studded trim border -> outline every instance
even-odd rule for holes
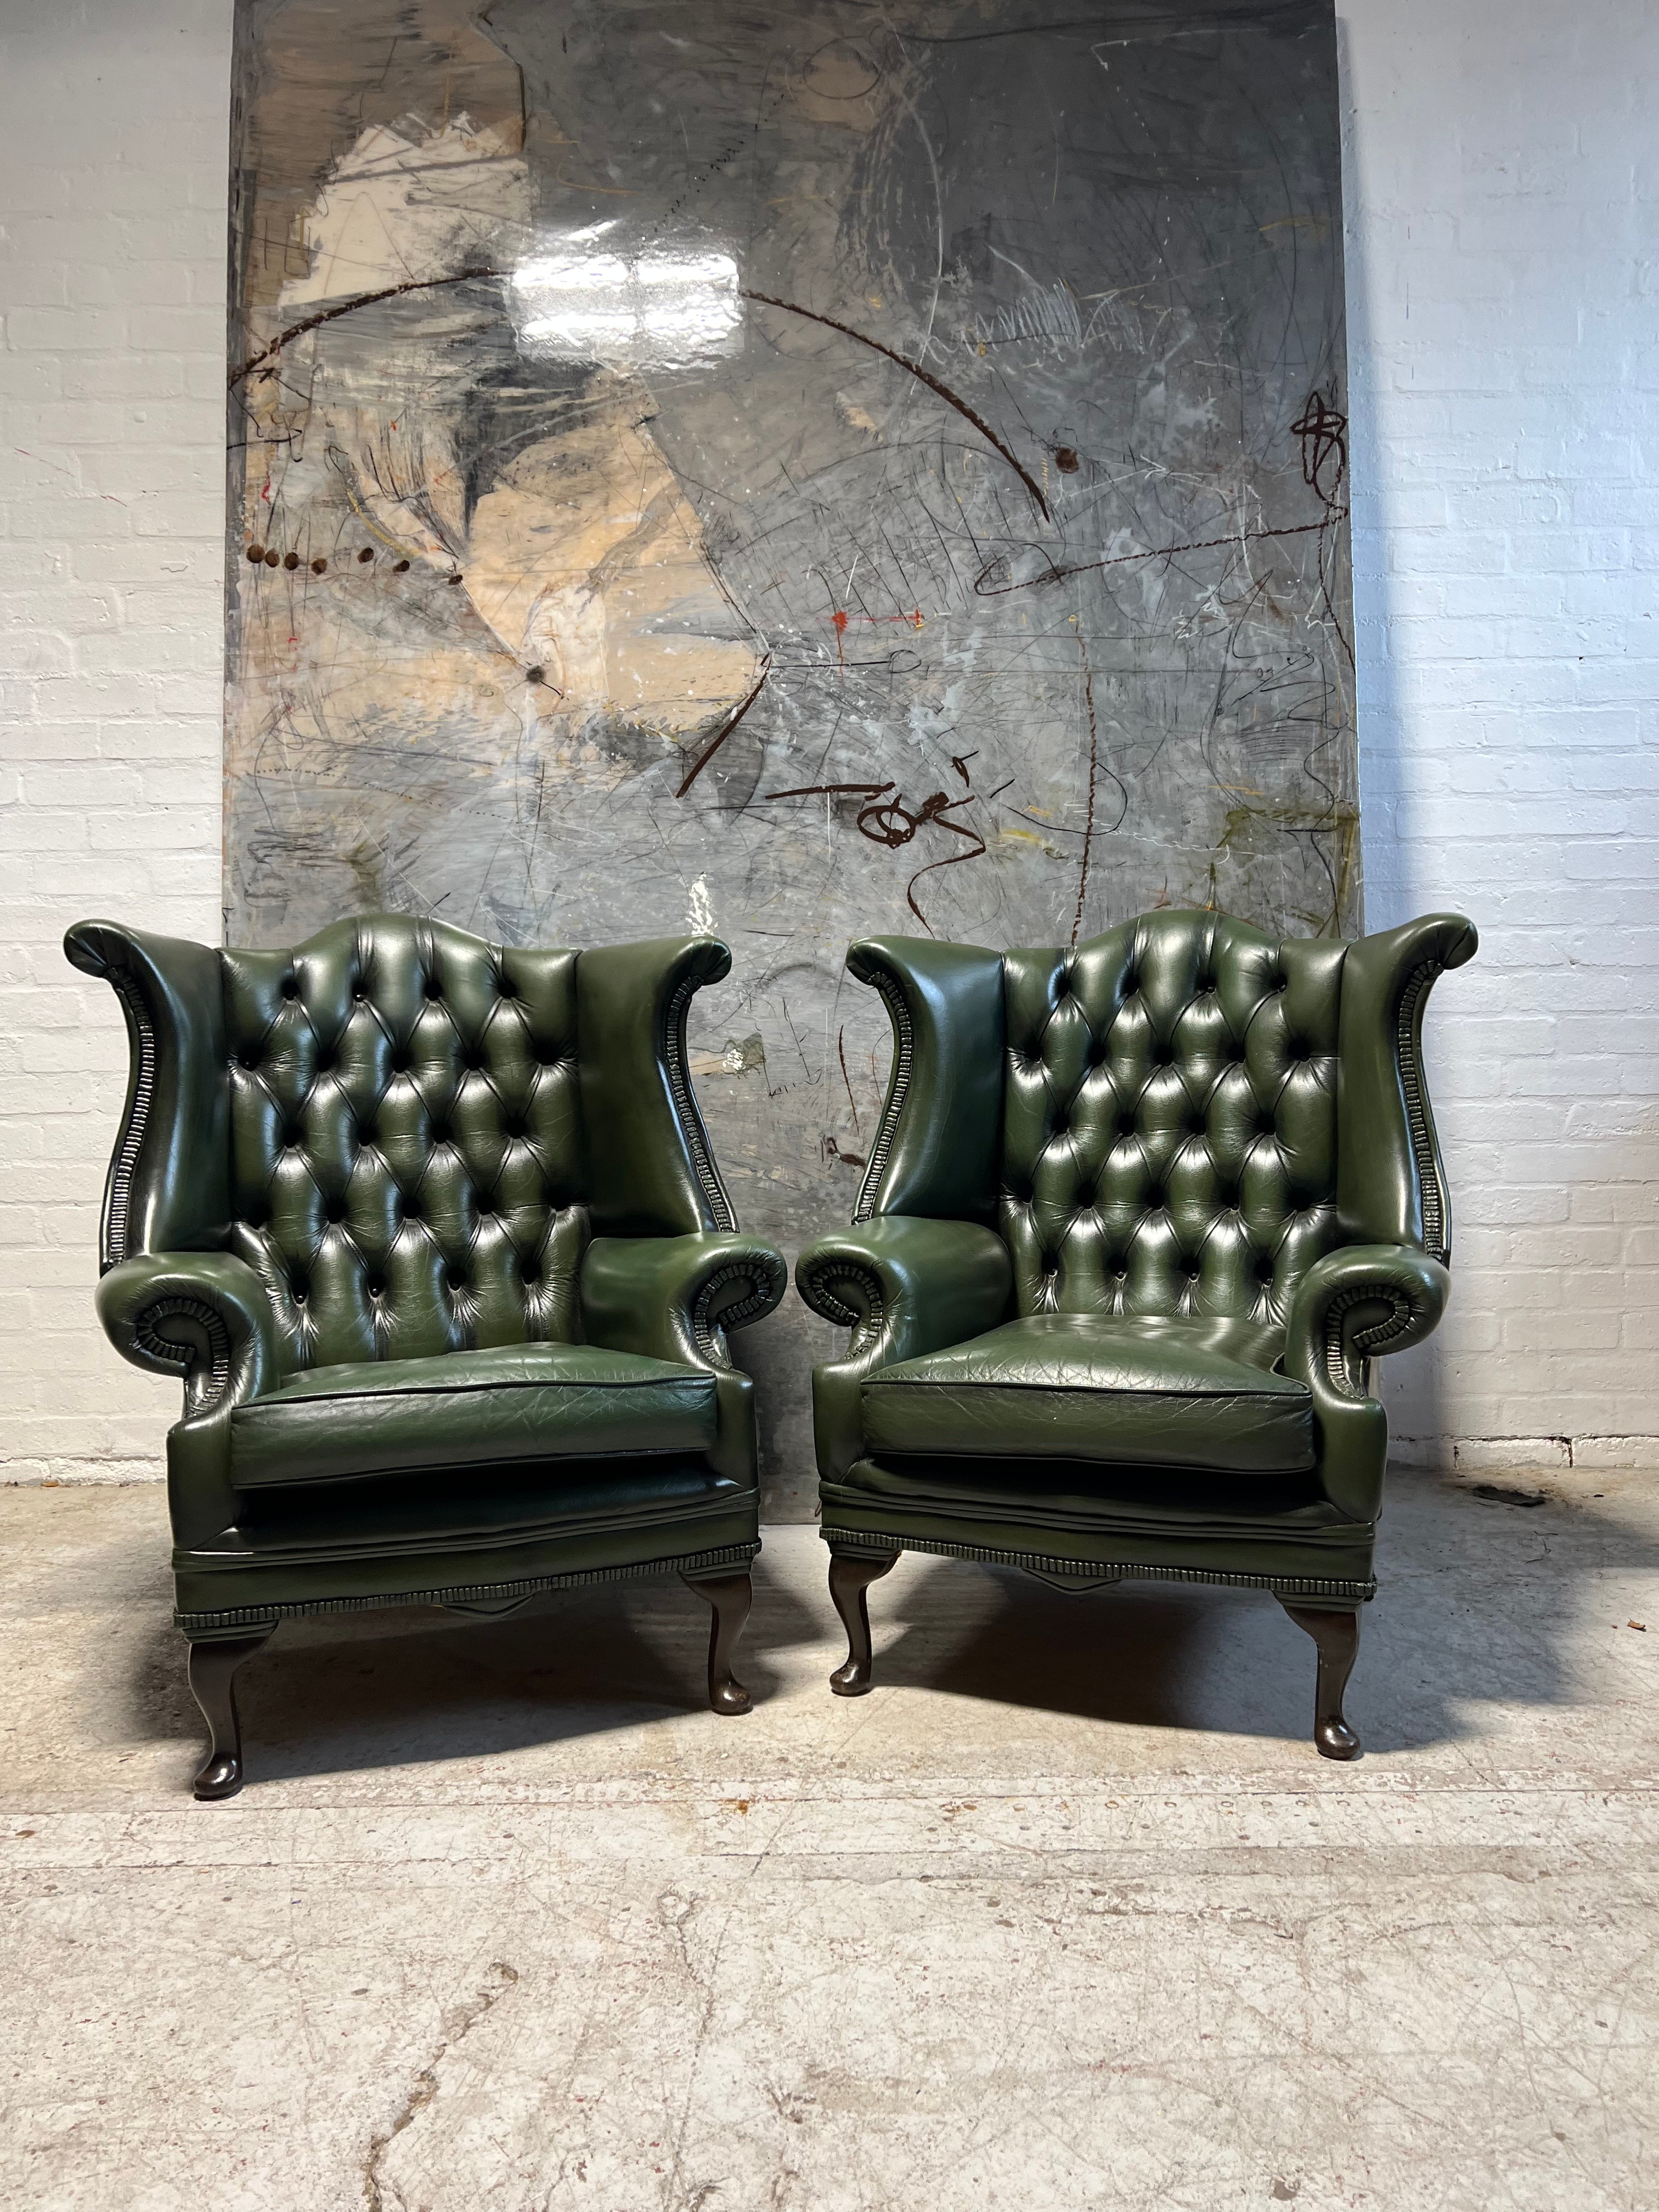
[[[1353,1347],[1364,1360],[1386,1352],[1397,1339],[1409,1333],[1418,1312],[1409,1297],[1396,1285],[1380,1282],[1353,1286],[1333,1297],[1326,1313],[1324,1352],[1326,1371],[1334,1391],[1358,1401],[1370,1394],[1355,1389],[1344,1348],[1344,1320],[1356,1305],[1384,1302],[1391,1310],[1383,1320],[1353,1332]]]
[[[185,1378],[192,1415],[206,1413],[220,1404],[230,1386],[230,1337],[222,1313],[207,1302],[181,1295],[164,1295],[143,1309],[133,1321],[132,1334],[135,1346],[152,1359],[179,1372]],[[202,1327],[210,1347],[209,1363],[204,1369],[195,1360],[191,1348],[161,1335],[158,1323],[176,1314]]]
[[[1396,1051],[1409,1131],[1421,1188],[1424,1246],[1431,1256],[1444,1265],[1449,1261],[1449,1224],[1433,1130],[1422,1078],[1420,1057],[1420,1023],[1423,1001],[1444,966],[1437,957],[1421,963],[1409,976],[1401,996],[1396,1027]]]
[[[154,1098],[157,1055],[155,1029],[142,994],[131,976],[107,967],[104,977],[118,998],[130,1026],[135,1050],[133,1083],[124,1128],[112,1159],[105,1200],[104,1232],[104,1272],[108,1272],[127,1258],[132,1181]]]
[[[883,1554],[910,1551],[1015,1567],[1042,1575],[1116,1577],[1187,1583],[1264,1589],[1280,1597],[1343,1599],[1352,1601],[1370,1601],[1376,1593],[1376,1581],[1333,1577],[1282,1576],[1121,1562],[1071,1559],[917,1537],[896,1537],[823,1526],[819,1532],[824,1541],[844,1550]]]
[[[837,1326],[855,1329],[864,1325],[878,1334],[884,1322],[884,1306],[878,1273],[849,1256],[830,1254],[803,1271],[799,1284],[802,1297],[812,1310]],[[863,1316],[836,1296],[831,1285],[843,1280],[856,1280],[866,1300],[866,1311]]]
[[[706,1280],[695,1300],[692,1316],[693,1334],[700,1350],[714,1364],[728,1367],[732,1364],[724,1340],[728,1333],[758,1316],[774,1310],[787,1285],[781,1266],[775,1274],[753,1260],[733,1261],[715,1269]],[[726,1306],[716,1319],[710,1321],[709,1310],[715,1292],[735,1279],[752,1285],[749,1295]]]
[[[686,1036],[687,1019],[690,1000],[701,985],[701,978],[689,975],[678,984],[670,1000],[665,1018],[664,1057],[672,1096],[698,1180],[709,1205],[716,1230],[733,1232],[737,1227],[736,1215],[714,1162],[690,1077]]]
[[[871,1218],[911,1082],[914,1060],[914,1029],[907,1000],[899,985],[889,973],[878,970],[872,981],[886,1007],[894,1032],[895,1054],[888,1095],[852,1218],[855,1224]]]
[[[421,1604],[463,1604],[529,1596],[543,1591],[672,1574],[695,1575],[725,1568],[747,1567],[762,1548],[757,1542],[726,1546],[685,1556],[501,1582],[428,1589],[366,1596],[347,1596],[173,1613],[173,1624],[187,1635],[201,1635],[255,1626],[280,1620]]]

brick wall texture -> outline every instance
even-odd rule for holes
[[[1469,912],[1483,935],[1479,962],[1443,981],[1431,1017],[1429,1056],[1456,1210],[1455,1302],[1433,1344],[1389,1364],[1390,1407],[1401,1456],[1488,1464],[1659,1462],[1659,333],[1658,14],[1649,1],[1348,0],[1339,18],[1345,70],[1352,475],[1365,854],[1370,927],[1438,906]],[[93,913],[210,939],[219,929],[224,276],[230,0],[0,0],[0,718],[5,734],[0,865],[0,1283],[3,1476],[20,1480],[112,1480],[155,1473],[178,1392],[118,1363],[93,1317],[98,1202],[126,1067],[115,1001],[61,959],[64,926]]]

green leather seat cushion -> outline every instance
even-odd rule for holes
[[[1202,1468],[1235,1474],[1299,1472],[1315,1466],[1311,1395],[1305,1385],[1273,1370],[1283,1338],[1275,1328],[1231,1320],[1171,1320],[1044,1314],[1016,1320],[963,1344],[879,1370],[861,1386],[861,1414],[866,1448],[875,1455],[953,1455]]]
[[[279,1390],[236,1407],[231,1423],[231,1478],[238,1488],[304,1484],[431,1468],[487,1466],[563,1456],[701,1451],[714,1443],[717,1426],[715,1376],[672,1362],[584,1345],[536,1343],[421,1358],[319,1368],[300,1373]]]

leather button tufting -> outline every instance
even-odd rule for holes
[[[292,1002],[299,996],[299,988],[296,980],[292,977],[285,978],[282,989],[282,994],[285,1001]]]

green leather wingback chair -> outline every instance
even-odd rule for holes
[[[178,1624],[190,1642],[190,1680],[213,1735],[196,1794],[222,1798],[242,1784],[233,1674],[287,1616],[427,1601],[471,1613],[506,1612],[542,1589],[654,1572],[678,1572],[713,1605],[708,1698],[718,1712],[747,1709],[730,1662],[750,1604],[749,1565],[758,1547],[756,1437],[750,1378],[732,1365],[726,1335],[777,1305],[787,1276],[774,1249],[738,1234],[688,1079],[684,1024],[692,994],[729,971],[727,947],[705,937],[575,951],[506,949],[440,924],[384,915],[338,922],[291,951],[224,951],[90,921],[68,932],[69,959],[115,988],[130,1030],[131,1081],[107,1185],[98,1311],[116,1348],[137,1365],[183,1376],[185,1409],[167,1447]]]
[[[849,1232],[822,1237],[799,1257],[796,1283],[812,1310],[853,1330],[848,1357],[815,1370],[813,1408],[831,1589],[851,1646],[832,1686],[850,1696],[872,1684],[866,1588],[907,1549],[1017,1565],[1067,1591],[1138,1577],[1262,1588],[1275,1594],[1319,1650],[1315,1741],[1331,1758],[1358,1754],[1341,1698],[1358,1646],[1358,1607],[1374,1595],[1373,1551],[1388,1444],[1386,1413],[1371,1392],[1370,1359],[1422,1341],[1437,1323],[1448,1291],[1449,1206],[1419,1055],[1421,1015],[1434,979],[1474,953],[1474,927],[1444,914],[1357,941],[1283,940],[1212,912],[1154,912],[1071,951],[1008,951],[896,938],[855,944],[848,965],[885,1000],[896,1035],[892,1079]]]

